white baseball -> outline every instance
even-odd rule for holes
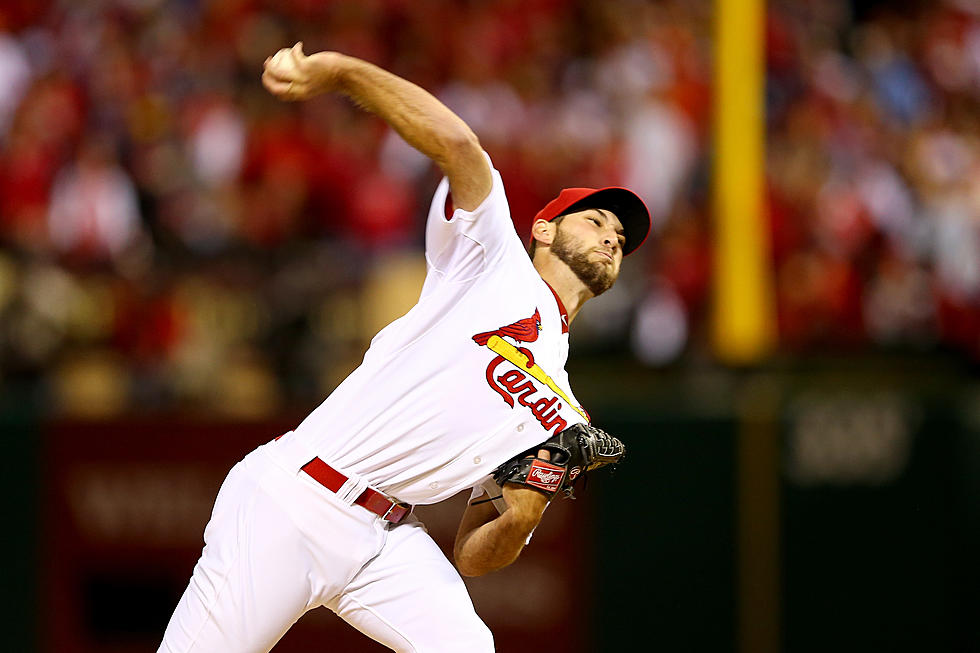
[[[280,49],[273,57],[270,65],[276,73],[280,75],[294,73],[294,68],[289,49]]]

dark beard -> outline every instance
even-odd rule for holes
[[[607,290],[613,285],[615,278],[605,264],[601,263],[589,262],[587,253],[574,251],[570,239],[564,236],[560,226],[550,247],[551,252],[569,267],[586,287],[591,291],[594,296],[598,296]]]

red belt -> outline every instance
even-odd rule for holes
[[[398,524],[412,509],[412,505],[394,502],[383,494],[371,488],[367,488],[353,502],[380,516],[387,521]],[[300,468],[315,480],[328,489],[336,493],[341,488],[348,478],[328,465],[319,458],[315,458]]]

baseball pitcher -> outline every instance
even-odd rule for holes
[[[474,134],[464,122],[425,90],[362,60],[331,51],[306,55],[299,43],[268,58],[262,78],[266,89],[283,100],[302,101],[324,92],[340,93],[389,124],[411,145],[434,161],[445,175],[431,202],[425,236],[427,274],[418,304],[375,336],[360,366],[296,428],[248,454],[227,474],[205,532],[205,547],[168,626],[159,650],[168,653],[231,653],[268,651],[307,610],[324,605],[366,635],[394,650],[424,653],[493,652],[492,634],[475,612],[459,574],[478,576],[509,565],[518,557],[552,498],[571,494],[577,478],[623,457],[623,443],[589,424],[589,416],[574,396],[567,377],[568,328],[585,301],[606,291],[617,279],[622,258],[645,240],[651,220],[642,200],[624,188],[567,188],[537,214],[530,235],[531,258],[513,226],[502,180]],[[452,566],[412,513],[412,505],[436,503],[469,488],[473,491],[458,530]],[[450,193],[454,213],[447,219],[444,208]]]

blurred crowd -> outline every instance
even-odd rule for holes
[[[929,349],[940,347],[978,359],[980,351],[980,4],[972,0],[952,0],[940,3],[892,3],[786,2],[771,5],[768,24],[768,163],[769,196],[781,342],[795,351],[821,344]]]
[[[438,177],[434,168],[382,124],[335,97],[288,105],[271,98],[258,83],[263,60],[300,39],[307,52],[335,49],[370,60],[430,90],[470,123],[504,178],[517,231],[526,235],[533,215],[564,186],[627,185],[643,196],[653,212],[656,245],[632,255],[621,282],[575,323],[582,351],[628,347],[646,364],[662,365],[705,352],[711,276],[710,149],[712,6],[707,0],[466,0],[8,0],[0,10],[0,384],[36,387],[55,410],[92,414],[173,408],[260,417],[289,404],[311,405],[354,368],[375,330],[414,304],[424,271],[420,251],[424,217]],[[772,1],[767,22],[768,190],[780,347],[790,353],[836,348],[944,348],[980,356],[980,11],[968,0],[948,1],[913,10],[863,9],[838,0]]]

